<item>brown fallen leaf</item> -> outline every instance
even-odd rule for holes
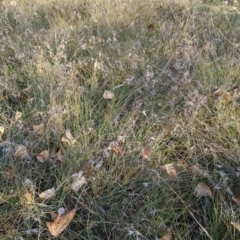
[[[114,93],[110,92],[112,91],[105,90],[103,96],[104,99],[113,99],[115,97]]]
[[[4,132],[4,127],[2,126],[0,126],[0,142],[3,141],[2,138],[2,136]]]
[[[24,195],[24,196],[26,200],[26,204],[32,204],[34,202],[32,194],[30,192],[26,192]]]
[[[154,24],[153,23],[149,25],[148,24],[147,30],[150,31],[154,31]]]
[[[149,161],[151,157],[151,152],[150,148],[142,148],[142,152],[141,150],[143,158],[143,159],[147,161]]]
[[[165,235],[159,240],[171,240],[172,238],[172,230],[173,229],[169,228],[168,227],[166,235]]]
[[[27,159],[29,156],[27,150],[27,148],[23,145],[20,144],[15,146],[15,151],[14,158],[17,159]]]
[[[178,159],[176,165],[177,163],[178,168],[179,167],[187,168],[188,166],[187,161],[186,160],[182,158],[183,159]]]
[[[39,135],[43,135],[45,131],[45,127],[44,123],[42,123],[38,125],[33,125],[33,129],[35,133]]]
[[[63,214],[59,214],[58,212],[58,215],[53,222],[46,222],[46,224],[51,234],[55,237],[59,236],[67,227],[74,217],[76,213],[77,208],[75,208],[70,211]]]
[[[194,165],[190,167],[189,166],[189,170],[193,173],[192,174],[197,176],[211,178],[211,176],[207,170],[202,169],[202,167],[198,164],[196,164]]]
[[[195,187],[194,192],[195,197],[210,196],[212,199],[214,195],[213,192],[209,186],[203,182],[201,182]]]
[[[118,142],[113,141],[111,142],[110,142],[108,147],[107,150],[118,154],[122,155],[124,154],[124,150],[120,145]]]
[[[39,194],[39,198],[43,200],[46,200],[54,197],[55,195],[55,188],[54,187],[52,188],[47,190]]]
[[[44,162],[47,160],[48,160],[49,156],[49,152],[46,150],[43,151],[36,156],[37,160],[43,163]]]
[[[236,222],[231,222],[232,225],[236,228],[237,228],[238,231],[240,231],[240,224]]]
[[[76,139],[74,138],[70,132],[71,131],[67,129],[61,139],[62,142],[67,142],[69,145],[70,146],[74,145],[76,143]]]
[[[161,165],[161,169],[165,170],[170,177],[175,178],[177,177],[178,173],[178,168],[176,164],[174,163],[168,163],[170,164],[166,164],[162,166]]]

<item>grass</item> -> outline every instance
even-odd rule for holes
[[[239,222],[239,205],[231,199],[237,198],[239,190],[239,158],[240,130],[239,91],[240,67],[239,63],[240,19],[238,4],[231,6],[219,1],[190,3],[186,1],[145,1],[141,0],[123,1],[116,0],[82,1],[36,1],[32,4],[24,0],[16,2],[2,1],[0,8],[0,86],[0,126],[4,128],[0,145],[0,239],[53,239],[45,223],[51,221],[50,212],[63,207],[70,210],[77,206],[77,213],[69,225],[57,239],[159,239],[171,229],[173,239],[240,239],[240,234],[230,222]],[[71,190],[71,176],[82,168],[83,163],[91,159],[95,164],[85,172],[88,182],[77,192]],[[54,163],[47,161],[42,163],[37,160],[39,152],[60,148],[63,161]],[[194,195],[194,189],[201,182],[207,183],[215,197]],[[56,188],[56,197],[43,201],[38,197],[40,193],[52,187]],[[77,140],[74,145],[60,141],[67,128]],[[106,150],[112,141],[118,142],[125,151],[121,154]],[[28,155],[19,160],[16,156],[17,144],[25,145]],[[197,165],[210,175],[194,174],[190,167]],[[45,125],[44,133],[38,135],[33,129],[33,125]],[[150,148],[151,158],[147,160],[141,154],[143,148]],[[103,99],[104,90],[109,90],[116,96],[112,99]],[[166,171],[167,165],[173,163],[175,173]],[[20,119],[15,119],[16,112],[22,112]],[[27,191],[32,197],[28,202],[26,195]],[[121,135],[124,140],[118,140]]]

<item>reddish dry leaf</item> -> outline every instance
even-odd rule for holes
[[[67,227],[74,217],[76,213],[77,208],[75,208],[70,211],[64,214],[58,214],[58,215],[53,222],[46,222],[46,224],[51,234],[55,237],[59,236]]]
[[[61,139],[62,142],[67,142],[69,145],[70,146],[74,145],[76,143],[76,139],[74,138],[70,132],[71,131],[67,129]]]
[[[49,152],[46,150],[43,151],[36,156],[36,157],[38,160],[39,161],[43,163],[44,162],[47,160],[48,160],[49,156]]]
[[[171,240],[172,238],[172,232],[171,228],[168,228],[167,230],[167,234],[163,236],[160,240]]]
[[[39,194],[39,198],[43,200],[46,200],[54,197],[55,195],[55,188],[54,187],[52,188],[47,190]]]
[[[124,153],[124,149],[120,146],[118,142],[113,141],[111,142],[110,142],[108,147],[107,150],[118,154],[123,155]]]
[[[15,159],[26,159],[28,158],[28,154],[27,149],[24,145],[18,144],[20,145],[16,145],[15,148],[15,153],[14,155]]]
[[[33,125],[33,129],[35,133],[39,135],[43,135],[45,131],[45,127],[44,123],[42,123],[38,125]]]
[[[210,196],[212,199],[214,194],[213,193],[213,192],[209,186],[203,182],[201,182],[195,187],[194,192],[195,197]]]
[[[112,91],[105,90],[104,95],[103,93],[103,98],[108,99],[113,99],[115,97],[114,93],[110,92]]]
[[[149,161],[151,157],[151,152],[150,148],[142,148],[142,155],[144,159],[145,160]]]
[[[189,168],[192,173],[192,174],[197,176],[211,178],[211,176],[210,176],[208,171],[207,170],[203,170],[201,166],[199,164],[195,164],[197,165],[194,165]]]

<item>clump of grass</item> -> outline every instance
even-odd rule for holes
[[[52,239],[45,223],[50,220],[50,212],[63,207],[70,209],[77,205],[77,214],[66,230],[60,235],[58,239],[160,239],[170,228],[174,239],[236,239],[239,235],[230,222],[239,222],[237,203],[231,199],[239,193],[239,73],[239,25],[240,17],[235,7],[225,5],[221,2],[201,3],[175,2],[141,1],[105,1],[39,1],[33,5],[21,0],[16,3],[4,1],[0,8],[0,42],[1,47],[0,66],[0,124],[4,129],[0,146],[1,193],[0,198],[0,239]],[[87,182],[77,193],[71,190],[71,175],[79,171],[85,161],[91,159],[95,164],[90,171]],[[61,163],[39,162],[36,157],[43,150],[51,150],[58,147],[64,159]],[[204,182],[215,189],[215,197],[194,197],[194,189],[199,182]],[[67,128],[77,139],[75,146],[70,146],[61,142],[61,138]],[[15,149],[18,144],[24,145],[28,152],[28,158],[20,160],[15,157]],[[38,194],[55,186],[56,197],[42,202]],[[106,150],[112,141],[117,141],[124,150],[120,155]],[[190,167],[199,164],[210,175],[196,176],[190,171]],[[166,173],[166,164],[178,165],[177,176]],[[35,134],[32,125],[44,123],[45,129],[43,135]],[[151,157],[146,160],[140,151],[145,147],[150,149]],[[116,96],[112,99],[103,99],[104,90],[109,90]],[[28,205],[26,197],[26,192],[31,192],[33,200]],[[15,113],[22,112],[22,118],[15,120]]]

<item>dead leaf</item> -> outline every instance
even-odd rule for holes
[[[93,160],[89,159],[91,160],[88,160],[84,161],[84,162],[81,167],[80,170],[84,172],[84,177],[88,178],[91,177],[92,172]]]
[[[174,163],[168,163],[170,164],[166,164],[160,167],[164,170],[165,170],[170,177],[176,178],[178,174],[178,169],[176,164]]]
[[[57,218],[53,221],[55,222],[46,222],[46,224],[51,234],[55,237],[59,236],[67,227],[74,217],[76,213],[77,208],[75,208],[70,211],[64,214],[58,214]]]
[[[54,187],[52,188],[47,190],[39,194],[39,198],[43,200],[46,200],[54,197],[55,195],[55,188]]]
[[[199,164],[195,164],[197,165],[194,165],[189,168],[192,173],[192,174],[197,176],[211,178],[211,177],[208,171],[207,170],[203,170],[201,166]]]
[[[66,133],[62,136],[61,141],[63,142],[67,142],[69,145],[70,146],[74,145],[76,143],[76,139],[74,138],[70,132],[71,131],[67,129],[65,132]]]
[[[115,97],[114,93],[110,92],[112,91],[105,90],[103,96],[104,99],[113,99]]]
[[[14,122],[16,122],[21,119],[22,115],[22,112],[20,112],[16,111],[14,117]]]
[[[125,140],[126,142],[125,136],[120,135],[120,136],[117,137],[117,142],[120,143],[125,143]]]
[[[0,141],[4,141],[2,140],[2,136],[4,132],[4,127],[2,126],[0,126]]]
[[[26,192],[24,195],[24,196],[26,200],[26,204],[31,204],[35,201],[33,201],[33,197],[31,193],[30,192]]]
[[[33,125],[33,129],[35,133],[39,135],[43,135],[45,132],[45,127],[44,123],[42,123],[38,125]]]
[[[58,215],[59,214],[53,211],[50,211],[51,219],[53,222],[57,217]]]
[[[43,151],[36,156],[37,160],[43,163],[44,162],[49,158],[49,152],[46,150]]]
[[[147,30],[150,31],[154,31],[154,24],[153,23],[149,25],[148,24]]]
[[[61,153],[61,149],[59,147],[55,147],[51,152],[49,157],[49,161],[52,163],[56,163],[58,161],[62,162],[63,161]]]
[[[195,187],[194,192],[195,197],[210,196],[212,199],[213,197],[213,192],[209,186],[203,182],[201,182]]]
[[[120,145],[118,142],[113,141],[111,142],[110,142],[108,147],[107,150],[118,154],[122,155],[124,154],[124,150]]]
[[[240,224],[236,222],[231,222],[232,225],[236,228],[237,228],[238,231],[240,231]]]
[[[144,159],[145,160],[149,161],[151,156],[151,152],[150,148],[142,148],[142,155]]]
[[[188,165],[186,160],[182,158],[183,159],[178,159],[176,165],[177,163],[178,168],[179,167],[187,168]]]
[[[236,196],[236,198],[234,197],[232,197],[232,200],[239,205],[240,205],[240,191],[239,191]]]
[[[27,159],[29,156],[27,150],[27,149],[24,145],[18,144],[20,145],[16,145],[15,148],[15,153],[14,155],[15,159]]]
[[[172,229],[170,228],[167,229],[167,234],[163,236],[160,240],[171,240],[172,238]]]
[[[73,179],[73,181],[71,185],[71,189],[76,192],[86,183],[87,183],[87,180],[85,176],[83,176],[84,172],[82,171],[78,171],[80,172],[72,175]]]

